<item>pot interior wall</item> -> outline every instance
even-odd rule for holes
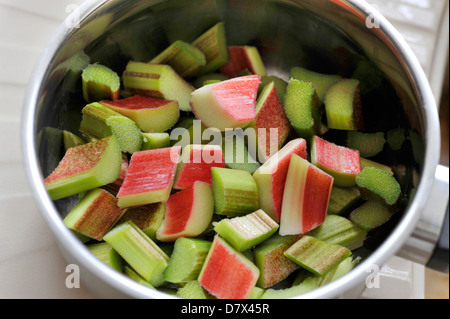
[[[36,116],[36,133],[39,158],[43,176],[47,176],[56,166],[63,154],[62,140],[59,131],[50,128],[63,129],[77,133],[81,118],[81,110],[85,105],[81,92],[80,59],[75,58],[82,52],[90,57],[90,63],[101,63],[121,74],[128,60],[147,62],[174,40],[191,41],[218,21],[225,22],[228,45],[254,45],[258,47],[269,74],[289,80],[289,69],[294,66],[302,66],[318,72],[339,74],[344,77],[357,77],[361,82],[366,131],[377,132],[403,127],[407,133],[407,139],[401,151],[384,152],[382,156],[373,159],[395,167],[405,195],[403,209],[407,209],[410,194],[415,186],[414,176],[420,175],[424,152],[422,111],[419,105],[416,91],[406,70],[391,47],[386,45],[383,33],[375,28],[367,28],[362,14],[343,2],[308,0],[301,1],[245,0],[152,1],[148,0],[116,1],[106,2],[80,23],[80,27],[72,30],[61,46],[48,69],[41,87],[39,103]],[[388,223],[372,235],[361,255],[370,253],[392,230],[403,213],[399,213]],[[78,196],[54,202],[63,217],[77,201]],[[342,142],[343,132],[328,132],[328,137],[337,143]]]

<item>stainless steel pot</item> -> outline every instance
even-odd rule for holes
[[[78,198],[71,198],[54,202],[49,198],[42,180],[55,166],[61,156],[57,138],[43,129],[47,126],[77,131],[82,103],[78,79],[80,66],[73,57],[82,50],[89,56],[91,62],[99,62],[115,69],[119,74],[129,59],[147,61],[176,39],[191,41],[218,20],[224,20],[229,43],[236,45],[249,43],[258,46],[269,73],[288,79],[288,70],[293,66],[300,65],[325,73],[337,73],[349,77],[357,73],[367,94],[363,101],[369,120],[368,129],[388,129],[402,125],[409,132],[408,149],[388,159],[404,173],[406,198],[403,210],[388,228],[376,235],[366,249],[358,252],[364,259],[353,271],[332,283],[301,296],[303,298],[356,297],[363,287],[370,268],[374,265],[380,266],[395,254],[405,256],[425,264],[429,262],[438,243],[448,201],[448,168],[438,166],[440,151],[440,134],[437,108],[430,87],[419,63],[405,41],[389,22],[365,2],[354,0],[192,0],[89,0],[70,16],[49,42],[31,78],[25,100],[23,122],[23,148],[27,174],[38,206],[68,262],[80,266],[82,282],[101,297],[167,298],[171,296],[144,287],[114,271],[96,259],[63,223],[62,218],[74,204]],[[447,268],[448,272],[448,236],[447,232]]]

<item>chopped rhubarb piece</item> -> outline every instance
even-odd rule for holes
[[[174,42],[162,52],[152,59],[149,63],[158,64],[167,64],[171,66],[181,77],[185,78],[189,78],[197,74],[202,67],[206,65],[206,61],[205,54],[201,50],[194,46],[181,40],[178,40]]]
[[[228,62],[229,56],[227,47],[225,30],[225,26],[223,22],[220,22],[213,26],[205,32],[192,42],[192,46],[193,45],[201,50],[205,55],[206,61],[206,65],[199,71],[197,75],[207,74],[215,71]]]
[[[326,219],[320,226],[308,233],[311,236],[327,243],[340,245],[352,250],[359,248],[362,246],[366,238],[367,232],[359,227],[359,226],[350,220],[344,217],[336,215],[327,215]]]
[[[334,185],[332,188],[328,209],[328,214],[342,215],[348,212],[356,206],[361,200],[361,195],[358,186],[348,187],[341,187]]]
[[[290,162],[284,190],[280,223],[280,235],[286,235],[303,234],[317,227],[324,222],[326,215],[331,191],[333,184],[333,177],[324,172],[296,154],[292,154]]]
[[[115,227],[106,234],[103,239],[112,246],[127,263],[130,266],[141,276],[154,287],[158,287],[164,283],[163,274],[168,265],[169,257],[146,235],[131,221],[129,221]]]
[[[322,115],[323,109],[314,87],[311,82],[304,82],[291,78],[287,87],[285,97],[283,102],[286,114],[291,124],[298,136],[307,140],[311,139],[313,135],[321,135],[325,130],[325,126],[322,122]]]
[[[182,237],[175,240],[174,249],[167,268],[164,273],[165,280],[172,283],[184,283],[197,279],[207,255],[211,247],[212,243],[209,241],[193,238],[186,238]]]
[[[348,186],[353,186],[356,184],[355,180],[356,176],[361,170],[359,151],[349,148],[337,145],[327,141],[317,136],[314,136],[311,144],[311,163],[315,165],[332,176],[333,176],[335,185],[347,187]]]
[[[225,167],[225,162],[221,147],[214,145],[187,145],[183,150],[180,163],[178,167],[173,188],[180,190],[184,189],[193,185],[195,181],[202,181],[211,184],[211,167]]]
[[[325,108],[327,120],[327,124],[330,129],[351,130],[364,130],[364,122],[361,103],[360,82],[355,79],[342,79],[334,84],[328,89],[324,98]]]
[[[237,216],[242,215],[256,211],[258,208],[258,188],[251,174],[245,171],[226,168],[213,167],[211,168],[212,176],[212,184],[214,199],[215,213],[220,215]]]
[[[282,103],[278,97],[274,82],[270,82],[263,90],[257,99],[255,120],[249,126],[255,129],[256,138],[249,139],[249,149],[251,150],[255,149],[256,151],[253,157],[258,159],[262,163],[263,163],[283,146],[291,131],[291,125],[285,113]]]
[[[229,57],[229,61],[225,65],[220,68],[220,72],[226,75],[233,77],[239,74],[243,70],[247,69],[253,74],[266,75],[265,67],[262,61],[261,57],[257,48],[253,46],[228,46]]]
[[[70,148],[66,153],[56,168],[44,181],[47,190],[50,196],[54,200],[59,199],[73,195],[92,189],[106,185],[115,181],[118,177],[120,172],[122,157],[122,153],[115,137],[112,136],[107,138],[76,147]]]
[[[373,157],[382,152],[386,143],[385,134],[382,132],[369,133],[354,131],[349,131],[347,139],[347,146],[351,148],[355,149],[359,151],[362,157]]]
[[[363,229],[369,231],[382,225],[389,221],[393,215],[393,211],[389,207],[382,203],[373,200],[369,200],[357,208],[352,211],[349,216],[350,220]]]
[[[242,251],[246,250],[262,242],[274,234],[280,226],[275,222],[266,214],[261,210],[257,210],[257,211],[246,215],[222,220],[214,224],[214,230],[237,250]]]
[[[129,61],[123,74],[123,83],[126,90],[133,93],[147,96],[160,98],[177,101],[179,106],[180,110],[187,111],[191,111],[189,104],[190,95],[193,91],[194,87],[186,81],[174,71],[172,67],[168,65],[159,64],[141,63],[143,62]]]
[[[117,206],[117,199],[105,190],[99,189],[93,189],[86,194],[69,213],[64,219],[64,222],[67,227],[89,237],[100,241],[103,237],[115,224],[123,214],[123,210]]]
[[[205,262],[200,273],[198,280],[201,286],[207,290],[211,294],[220,299],[245,299],[249,297],[259,277],[259,269],[243,255],[228,244],[227,242],[216,235]]]
[[[296,154],[305,159],[307,158],[307,144],[305,140],[301,138],[297,138],[287,143],[280,151],[275,154],[258,169],[254,172],[253,177],[258,185],[259,207],[278,223],[280,220],[283,194],[291,156],[292,154]]]
[[[260,84],[261,75],[251,75],[231,79],[218,83],[204,86],[196,90],[191,94],[190,105],[195,115],[205,126],[215,128],[224,132],[226,128],[242,128],[246,126],[255,119],[256,101],[258,88]]]
[[[87,103],[97,102],[103,99],[115,100],[119,98],[120,84],[120,77],[113,71],[107,67],[99,64],[91,64],[84,69],[82,73],[82,81],[83,95]]]
[[[119,207],[126,207],[141,206],[149,204],[167,201],[171,192],[181,149],[179,146],[137,152],[132,155],[125,179],[117,195]]]
[[[285,256],[302,267],[317,275],[322,276],[326,274],[331,269],[336,265],[351,255],[351,251],[344,247],[337,245],[329,244],[307,235],[305,235],[285,251]]]
[[[261,76],[261,82],[262,82],[259,88],[258,93],[260,95],[265,87],[272,82],[274,82],[275,89],[279,98],[280,101],[283,101],[286,90],[288,84],[289,83],[284,80],[276,76],[269,76],[265,75],[267,76]]]
[[[205,231],[211,222],[214,211],[214,201],[211,186],[207,183],[196,180],[193,185],[179,192],[172,194],[166,202],[165,216],[162,224],[155,235],[159,241],[174,241],[178,238],[183,237],[194,237],[199,235]]]
[[[101,104],[133,120],[143,132],[164,132],[173,127],[178,120],[180,113],[177,101],[151,97],[140,95],[136,95],[131,97],[119,100],[113,101],[104,100],[100,101]]]
[[[285,251],[301,237],[299,235],[293,236],[281,236],[276,234],[256,247],[254,251],[255,264],[260,269],[260,276],[258,280],[257,285],[262,288],[268,288],[280,282],[285,279],[299,267],[299,266],[283,255]]]
[[[401,188],[399,183],[394,177],[384,170],[373,167],[366,167],[356,176],[356,183],[360,189],[362,198],[366,200],[372,199],[385,204],[395,209],[401,198]]]

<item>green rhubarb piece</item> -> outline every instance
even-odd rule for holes
[[[171,66],[181,77],[185,78],[189,78],[197,74],[197,73],[202,67],[206,65],[206,61],[205,54],[201,50],[194,46],[181,40],[178,40],[174,42],[162,52],[152,59],[149,63],[158,64],[167,64]]]
[[[125,89],[136,94],[166,99],[167,100],[174,100],[178,102],[180,110],[185,111],[191,111],[190,105],[189,105],[191,93],[194,91],[194,87],[177,74],[171,66],[163,64],[154,64],[130,61],[127,65],[122,77]]]
[[[384,170],[373,167],[366,167],[356,176],[356,184],[360,189],[362,198],[366,200],[372,199],[386,204],[391,207],[398,203],[401,196],[401,189],[400,185],[394,177]]]
[[[180,237],[175,242],[174,249],[167,268],[164,273],[164,279],[169,282],[174,283],[185,283],[197,279],[212,243],[201,239]]]
[[[120,77],[113,71],[107,67],[99,64],[91,64],[84,69],[82,73],[82,82],[83,94],[84,98],[88,103],[97,102],[101,100],[115,100],[119,98],[120,86]]]
[[[313,85],[309,82],[304,82],[291,78],[287,87],[284,99],[284,106],[286,115],[298,136],[303,138],[309,140],[315,135],[322,135],[324,126],[321,120],[322,107],[319,98],[318,98]]]
[[[156,233],[163,221],[165,212],[165,203],[156,203],[143,206],[129,208],[126,211],[118,222],[120,224],[126,222],[130,220],[138,227],[148,236],[153,240],[156,241]]]
[[[330,87],[325,94],[324,100],[327,122],[329,129],[352,130],[363,130],[364,127],[361,101],[360,82],[355,79],[342,79]]]
[[[176,295],[181,298],[186,299],[210,299],[212,298],[210,294],[199,284],[197,280],[194,280],[187,282],[183,287],[179,288]]]
[[[390,175],[394,175],[394,173],[391,167],[388,166],[372,160],[366,158],[360,157],[361,170],[362,170],[366,167],[373,167],[378,168],[384,170],[390,174]]]
[[[285,251],[284,255],[288,258],[302,267],[317,275],[321,276],[325,274],[334,266],[351,255],[351,251],[343,246],[327,243],[319,240],[309,235],[305,235]]]
[[[66,152],[63,158],[55,169],[44,181],[47,190],[51,198],[55,200],[63,198],[106,185],[115,181],[119,176],[122,163],[122,155],[117,139],[113,136],[98,141],[71,148]]]
[[[360,151],[360,156],[365,157],[372,157],[380,153],[383,149],[386,142],[385,136],[383,132],[369,133],[362,132],[356,131],[349,131],[347,137],[347,147]]]
[[[324,100],[325,94],[330,87],[342,79],[339,75],[328,74],[324,74],[316,72],[300,67],[293,67],[290,72],[290,77],[300,81],[306,82],[310,82],[312,83],[319,98],[322,104]]]
[[[212,186],[214,198],[214,203],[215,213],[220,215],[237,216],[242,215],[256,211],[259,205],[258,196],[258,191],[256,183],[251,174],[245,171],[234,169],[214,167],[211,168],[212,178]]]
[[[228,219],[223,219],[219,222],[215,223],[214,228],[216,232],[236,249],[241,252],[250,248],[262,242],[272,236],[278,229],[279,225],[262,210],[260,209],[247,215]]]
[[[131,221],[128,221],[115,227],[105,235],[103,239],[112,246],[135,271],[154,287],[158,287],[164,283],[163,274],[168,265],[169,257],[141,230]]]
[[[347,249],[352,250],[362,247],[367,235],[366,231],[362,229],[356,224],[350,220],[344,217],[336,215],[327,215],[325,221],[318,227],[307,234],[317,239],[330,244],[334,244],[346,247]]]
[[[107,232],[113,227],[123,214],[123,210],[118,207],[116,198],[105,190],[97,188],[92,190],[91,190],[84,196],[80,200],[66,216],[64,219],[64,223],[67,227],[93,239],[100,241]]]
[[[73,56],[62,62],[54,68],[54,70],[50,76],[51,79],[55,77],[60,78],[61,75],[64,75],[63,84],[63,89],[72,93],[76,93],[79,92],[82,86],[82,83],[80,83],[80,79],[82,72],[90,63],[90,57],[82,50],[73,55]]]
[[[357,208],[352,211],[349,216],[350,220],[364,230],[369,231],[382,225],[389,221],[393,214],[391,210],[387,206],[382,203],[375,201],[369,200]]]
[[[141,150],[149,150],[168,147],[170,146],[170,135],[167,133],[142,133],[143,138],[143,142],[141,148]]]
[[[80,132],[89,136],[92,136],[96,138],[102,138],[113,135],[115,136],[121,148],[122,152],[134,153],[135,152],[140,151],[143,139],[141,131],[135,123],[130,119],[118,113],[99,103],[95,102],[85,106],[82,111],[82,121],[80,125]]]
[[[145,286],[151,289],[155,289],[154,287],[141,276],[131,267],[129,265],[125,265],[123,270],[125,275],[129,278],[140,284]]]
[[[229,80],[231,77],[227,75],[220,73],[208,73],[199,76],[192,82],[195,88],[199,88],[203,86],[206,81],[222,81]]]
[[[318,287],[315,277],[309,277],[302,282],[298,285],[289,288],[281,289],[275,289],[271,288],[266,290],[260,299],[286,299],[295,297],[313,290]]]
[[[275,89],[280,100],[280,101],[284,101],[284,97],[288,84],[288,82],[276,76],[269,76],[265,75],[267,76],[261,76],[261,84],[258,91],[258,94],[261,94],[263,90],[266,86],[272,82],[274,82],[275,88]]]
[[[63,133],[63,139],[64,147],[66,151],[70,148],[82,145],[86,143],[82,138],[73,133],[66,130],[64,130]]]
[[[393,129],[386,132],[386,141],[388,145],[392,150],[397,151],[401,149],[406,138],[405,137],[405,130],[402,128],[395,128],[397,129]]]
[[[254,262],[260,271],[260,275],[257,282],[257,286],[263,288],[268,288],[280,282],[288,277],[292,273],[299,268],[299,266],[284,256],[284,252],[301,237],[297,235],[292,235],[282,236],[277,233],[254,248]]]
[[[109,244],[105,242],[87,245],[87,248],[101,261],[119,272],[123,271],[124,262],[122,258]]]
[[[225,26],[223,22],[219,22],[204,33],[191,43],[193,45],[202,51],[205,55],[206,60],[206,64],[198,73],[198,75],[207,74],[215,71],[228,62],[229,56],[226,38],[225,30]]]
[[[240,130],[235,130],[234,133],[236,134],[229,134],[227,130],[222,140],[222,149],[224,156],[225,163],[228,168],[246,171],[252,175],[261,165],[250,153],[247,147],[245,142],[245,138],[243,134],[239,134]],[[253,153],[256,154],[256,147]]]
[[[327,213],[330,214],[342,215],[350,210],[355,207],[355,206],[361,199],[359,188],[355,186],[351,187],[340,187],[333,185],[331,193]]]

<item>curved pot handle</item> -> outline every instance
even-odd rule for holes
[[[415,229],[410,237],[396,255],[424,265],[432,269],[445,273],[449,273],[449,190],[449,168],[438,164],[435,174],[435,179],[430,196],[427,202],[423,213]]]

